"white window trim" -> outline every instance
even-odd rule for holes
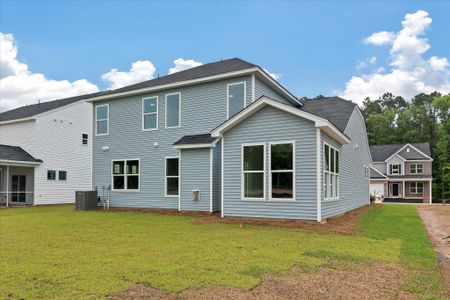
[[[257,142],[255,143],[249,143],[241,144],[241,200],[246,201],[266,201],[266,143]],[[245,184],[244,179],[244,172],[247,173],[261,173],[261,171],[244,171],[244,147],[248,147],[246,146],[263,146],[263,171],[262,169],[263,177],[263,197],[261,198],[255,198],[245,197],[244,188]]]
[[[139,158],[136,158],[132,159],[115,159],[111,160],[111,191],[120,192],[140,192],[141,184],[141,178],[140,174],[141,168],[140,160]],[[137,160],[138,162],[138,174],[129,174],[133,176],[138,176],[138,189],[127,189],[127,180],[126,165],[127,161],[134,161]],[[124,179],[124,189],[114,189],[114,176],[123,176],[120,174],[113,175],[113,166],[114,162],[118,162],[123,160],[124,164],[124,175],[123,173]]]
[[[227,119],[231,118],[230,117],[229,110],[229,90],[230,86],[237,85],[239,85],[243,84],[244,86],[244,101],[242,109],[246,107],[247,98],[247,94],[246,81],[241,81],[243,82],[238,82],[227,84],[227,94],[226,92],[227,97],[226,101],[227,105]]]
[[[400,175],[404,174],[402,173],[403,169],[403,165],[400,163],[394,163],[396,164],[389,163],[388,168],[389,175]],[[398,171],[400,172],[396,173],[393,173],[394,166],[400,166],[399,170]],[[391,170],[391,165],[392,167],[392,173]]]
[[[48,169],[46,175],[46,180],[49,181],[53,182],[57,181],[57,172],[59,171],[52,169]],[[55,175],[54,179],[49,179],[48,175],[50,171],[52,171],[56,174]]]
[[[267,168],[268,168],[269,178],[269,201],[278,202],[295,202],[296,194],[296,147],[295,142],[296,141],[293,140],[289,141],[282,141],[270,142],[268,143],[269,149],[269,160]],[[292,159],[293,169],[291,170],[274,170],[274,172],[271,168],[271,149],[272,145],[277,145],[280,144],[292,144],[293,148],[293,155]],[[273,172],[278,173],[288,172],[292,172],[293,176],[293,181],[292,185],[293,191],[293,197],[291,198],[272,198],[272,174]]]
[[[181,96],[181,92],[177,92],[173,93],[170,93],[165,95],[165,127],[166,129],[175,128],[180,128],[181,126],[181,100],[182,102]],[[178,95],[179,97],[179,107],[178,122],[178,126],[172,126],[168,127],[167,124],[167,100],[168,96],[172,96],[173,95]]]
[[[58,181],[68,182],[67,181],[67,173],[69,173],[65,170],[58,170]],[[66,176],[66,177],[65,179],[61,179],[60,176],[60,172],[65,172]]]
[[[157,96],[153,96],[151,97],[147,97],[142,99],[142,120],[141,118],[142,126],[142,131],[149,131],[158,130],[159,126],[159,97]],[[150,100],[152,99],[156,99],[156,112],[149,113],[145,113],[144,110],[144,104],[145,100]],[[145,116],[148,115],[154,115],[152,114],[156,114],[156,127],[154,128],[145,128]]]
[[[95,108],[95,136],[100,136],[109,135],[109,125],[110,115],[109,104],[102,104],[100,105],[96,105]],[[108,132],[99,134],[97,131],[97,122],[100,121],[104,121],[106,120],[107,122],[107,131]],[[107,107],[107,117],[106,119],[102,119],[98,120],[97,117],[97,108],[99,108],[100,107]]]
[[[424,187],[423,182],[410,182],[409,184],[410,189],[410,193],[412,194],[419,195],[423,195],[423,193]],[[421,184],[422,186],[422,192],[418,192],[418,184]]]
[[[423,163],[412,163],[414,164],[410,164],[410,173],[413,174],[423,174],[424,172],[424,167]],[[418,166],[421,166],[422,171],[421,172],[417,172]],[[412,167],[415,166],[415,172],[412,172]]]
[[[164,196],[166,197],[175,198],[179,198],[180,196],[180,156],[167,156],[165,157],[164,172]],[[167,179],[169,178],[178,178],[178,195],[168,195],[167,192]],[[178,159],[178,176],[172,176],[174,175],[168,176],[167,173],[167,160],[169,159]]]
[[[329,146],[330,152],[333,148],[335,152],[339,153],[339,163],[341,160],[340,152],[337,148],[326,142],[324,142],[323,145],[323,151],[322,155],[323,163],[323,171],[324,181],[323,179],[324,187],[324,201],[328,202],[335,201],[339,201],[340,199],[340,173],[333,172],[329,171],[326,170],[326,160],[324,156],[325,152],[325,146]],[[324,184],[328,181],[325,180],[325,175],[326,177],[328,173],[330,176],[328,182],[330,185],[330,180],[334,177],[331,175],[335,175],[334,178],[338,177],[335,183],[336,185],[336,193],[338,194],[333,196],[335,197],[326,197],[326,192],[327,186]],[[336,157],[334,160],[334,169],[336,172]],[[330,163],[331,161],[331,156],[330,158]],[[332,188],[334,187],[332,183]],[[341,169],[339,166],[339,170]]]

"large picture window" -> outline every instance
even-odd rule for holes
[[[423,172],[423,164],[411,164],[410,167],[410,173],[413,174],[422,174]]]
[[[227,93],[228,109],[228,113],[227,118],[230,118],[240,111],[245,107],[246,98],[245,89],[246,85],[244,81],[239,83],[227,84]]]
[[[264,199],[264,179],[265,175],[264,168],[265,162],[264,158],[265,154],[265,146],[262,144],[256,144],[254,145],[243,145],[242,152],[243,157],[242,162],[243,164],[242,169],[243,175],[243,199]]]
[[[109,107],[108,103],[103,105],[97,105],[95,111],[96,122],[95,125],[96,131],[96,135],[107,135],[109,132]]]
[[[139,160],[114,160],[112,163],[112,170],[113,190],[126,190],[135,191],[139,190]]]
[[[156,129],[158,128],[158,97],[152,97],[150,98],[146,98],[142,100],[142,122],[143,130],[147,130]]]
[[[274,199],[294,200],[294,151],[294,142],[288,143],[270,143],[270,176],[271,198]]]
[[[181,126],[180,125],[180,113],[181,111],[180,106],[181,102],[180,97],[180,93],[176,93],[172,94],[167,94],[166,97],[165,109],[166,113],[165,115],[166,119],[166,128],[177,127]]]
[[[171,158],[166,158],[166,167],[165,174],[166,180],[165,184],[166,192],[165,190],[166,196],[179,196],[179,158],[177,157],[169,157]]]
[[[339,151],[325,143],[324,148],[324,188],[325,200],[335,200],[339,198]]]

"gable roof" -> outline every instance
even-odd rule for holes
[[[27,152],[20,147],[0,144],[0,161],[16,162],[37,163],[42,163],[43,161],[35,158]]]
[[[98,92],[94,93],[66,98],[50,101],[29,105],[24,106],[1,113],[0,114],[0,123],[3,122],[22,119],[28,118],[51,110],[68,105],[75,102],[86,99],[101,95],[101,94],[105,92]]]
[[[295,105],[301,105],[301,101],[269,75],[262,68],[257,65],[250,63],[239,58],[233,58],[205,64],[185,70],[174,73],[124,87],[108,91],[104,94],[98,97],[91,99],[92,102],[99,101],[127,96],[140,94],[160,90],[176,88],[183,86],[189,85],[226,78],[255,74],[261,79],[275,88]]]
[[[370,146],[370,150],[374,162],[383,162],[408,144],[385,144],[387,145],[376,145]],[[422,152],[431,158],[431,153],[429,143],[412,143],[408,145],[410,145],[415,148]],[[409,159],[414,159],[412,158],[406,158]]]
[[[318,116],[328,120],[334,124],[338,129],[344,132],[351,116],[354,110],[357,105],[351,101],[343,99],[339,97],[330,97],[322,99],[310,99],[303,101],[303,105],[300,109]]]
[[[266,96],[262,96],[256,101],[246,107],[232,117],[213,129],[211,132],[211,137],[222,137],[223,133],[234,127],[247,118],[251,116],[267,106],[271,106],[280,110],[314,122],[315,127],[319,128],[329,135],[333,139],[342,144],[350,143],[350,139],[341,131],[337,128],[328,120],[320,117],[287,104],[277,101]]]

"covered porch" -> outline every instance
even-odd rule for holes
[[[28,153],[19,147],[4,145],[0,145],[0,206],[5,207],[15,206],[34,205],[34,180],[35,168],[42,163],[42,161],[33,157]]]
[[[417,203],[431,203],[432,195],[432,188],[431,190],[432,183],[431,179],[401,179],[397,180],[390,180],[386,182],[385,187],[385,197],[384,202],[394,202]]]

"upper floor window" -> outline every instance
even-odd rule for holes
[[[165,116],[166,128],[179,127],[180,127],[181,100],[180,98],[181,94],[179,93],[174,93],[172,94],[167,94],[165,98]]]
[[[410,167],[410,173],[413,174],[422,174],[423,172],[423,164],[411,164]]]
[[[401,164],[390,164],[389,166],[389,170],[390,174],[399,174],[403,173],[401,171]]]
[[[82,143],[83,145],[87,145],[88,143],[88,134],[82,134]]]
[[[294,144],[292,141],[291,143],[272,143],[270,146],[270,167],[271,173],[270,177],[271,189],[271,198],[275,199],[294,200]]]
[[[324,150],[324,160],[325,164],[324,169],[324,174],[325,196],[325,200],[334,200],[339,198],[339,151],[325,143]]]
[[[244,199],[264,199],[264,179],[265,175],[264,168],[265,162],[264,158],[265,154],[265,144],[253,144],[251,145],[243,145],[242,152],[243,157],[242,158],[242,178],[243,182],[242,189],[243,187],[242,195]]]
[[[139,160],[114,160],[112,163],[112,177],[113,190],[139,190]]]
[[[143,130],[157,129],[158,127],[158,97],[153,97],[149,98],[146,98],[142,100],[142,122]]]
[[[96,135],[107,135],[109,132],[109,107],[108,103],[103,105],[97,105],[96,108],[95,112],[96,122]]]
[[[227,87],[227,105],[228,109],[227,114],[227,118],[230,118],[240,111],[245,107],[246,99],[246,92],[245,94],[246,87],[246,83],[244,82],[240,82],[238,83],[228,84]]]

